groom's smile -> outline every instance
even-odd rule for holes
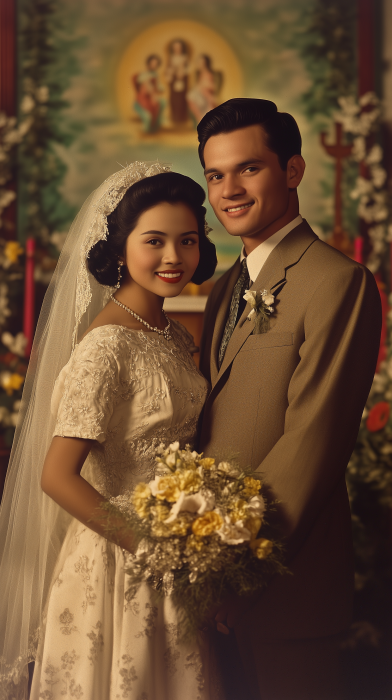
[[[218,219],[231,235],[241,237],[248,253],[297,216],[293,209],[298,206],[297,202],[296,189],[302,177],[304,166],[302,156],[294,156],[289,160],[287,169],[282,168],[277,154],[269,148],[266,134],[261,125],[256,124],[213,136],[208,139],[204,147],[205,174],[210,202]]]

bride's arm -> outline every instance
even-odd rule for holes
[[[126,527],[121,515],[117,517],[110,515],[100,507],[107,501],[104,497],[79,474],[93,444],[93,440],[70,437],[64,437],[54,436],[44,463],[41,480],[41,486],[44,492],[70,514],[95,532],[113,542],[128,551],[134,551],[134,539]],[[108,536],[108,529],[115,534]]]

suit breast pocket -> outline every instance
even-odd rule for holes
[[[288,346],[292,346],[294,335],[292,332],[279,332],[269,331],[264,334],[250,335],[241,349],[241,352],[253,351],[265,348],[270,348]]]

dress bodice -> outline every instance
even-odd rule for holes
[[[81,473],[104,497],[115,497],[124,494],[140,480],[147,480],[153,477],[156,447],[161,443],[168,444],[178,439],[182,447],[194,442],[200,413],[207,394],[208,384],[192,360],[193,338],[179,322],[171,321],[172,340],[168,340],[154,332],[137,331],[118,325],[101,326],[91,331],[76,347],[68,363],[62,370],[56,382],[52,399],[52,412],[57,414],[54,436],[75,437],[95,440],[89,455]]]

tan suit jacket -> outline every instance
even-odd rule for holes
[[[246,319],[251,307],[246,307],[232,335],[220,371],[217,365],[218,350],[229,309],[233,288],[240,272],[239,259],[217,282],[208,300],[201,351],[201,370],[213,385],[202,418],[199,448],[208,456],[225,457],[235,453],[243,466],[260,472],[269,497],[281,501],[275,516],[287,540],[287,562],[294,575],[275,577],[241,624],[248,638],[304,638],[335,634],[350,625],[353,588],[352,540],[349,503],[345,483],[345,469],[354,446],[362,413],[371,385],[378,353],[381,325],[381,303],[374,277],[369,271],[318,239],[304,220],[284,238],[271,253],[251,289],[271,289],[276,299],[269,330],[265,334],[252,335],[254,322]]]

